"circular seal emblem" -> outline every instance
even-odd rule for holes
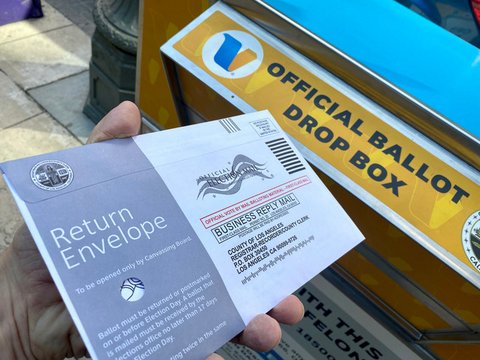
[[[235,79],[244,77],[250,75],[258,69],[263,60],[263,50],[259,41],[253,36],[245,32],[236,30],[230,30],[217,33],[208,39],[202,49],[202,56],[204,63],[209,70],[218,76],[229,79]]]
[[[31,171],[31,179],[36,186],[44,190],[54,191],[63,189],[70,185],[73,179],[73,172],[69,165],[63,162],[56,160],[46,160],[36,164]]]
[[[476,269],[480,272],[480,211],[475,211],[466,221],[462,230],[462,242],[464,249],[465,253],[469,260]]]
[[[145,287],[143,283],[140,279],[133,277],[127,279],[122,283],[120,291],[121,295],[123,299],[130,302],[134,302],[140,300],[144,295],[145,291]]]

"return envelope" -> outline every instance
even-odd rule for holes
[[[291,143],[269,112],[261,112],[139,136],[130,139],[114,140],[0,164],[0,168],[54,280],[93,359],[203,359],[241,331],[254,316],[267,311],[361,241],[362,235]]]

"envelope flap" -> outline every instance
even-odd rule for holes
[[[53,153],[36,156],[0,164],[0,169],[9,180],[22,200],[28,203],[33,203],[42,201],[122,176],[152,168],[151,164],[132,139],[116,139],[105,142],[75,148]]]

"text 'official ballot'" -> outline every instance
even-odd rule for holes
[[[255,113],[124,139],[105,142],[0,164],[0,168],[90,354],[95,359],[203,359],[242,330],[253,317],[270,309],[361,241],[362,235],[291,143],[268,111]]]

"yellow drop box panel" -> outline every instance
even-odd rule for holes
[[[179,121],[168,83],[167,75],[163,67],[162,61],[158,51],[159,47],[195,18],[208,8],[209,4],[208,0],[180,0],[170,1],[140,0],[139,39],[139,47],[137,53],[136,102],[142,111],[144,117],[157,128],[161,129],[179,126]]]
[[[161,48],[165,67],[163,75],[171,83],[168,92],[162,84],[162,97],[166,97],[172,108],[157,117],[156,108],[164,106],[165,100],[159,101],[157,91],[151,83],[151,60],[139,60],[140,106],[151,127],[158,129],[221,118],[268,108],[367,238],[362,244],[339,260],[322,274],[365,311],[381,323],[423,358],[463,360],[476,357],[480,348],[480,311],[478,305],[480,294],[480,176],[476,168],[430,138],[436,138],[395,117],[385,102],[381,105],[327,70],[299,53],[247,18],[222,3],[201,5],[207,10],[201,14],[198,6],[195,20],[169,36],[170,40]],[[144,29],[141,53],[154,57],[152,50],[144,50],[145,44],[159,44],[146,38],[154,36]],[[245,354],[231,359],[258,359],[250,353],[229,349],[234,353]],[[143,24],[149,16],[146,6],[150,1],[144,0]]]
[[[468,233],[468,244],[476,244],[469,239],[475,234],[468,224],[478,218],[480,200],[479,173],[361,94],[225,6],[216,6],[209,9],[161,48],[179,70],[174,75],[176,92],[184,93],[183,100],[192,112],[200,118],[209,119],[216,109],[207,90],[203,97],[196,97],[198,86],[185,73],[184,68],[242,112],[264,109],[268,109],[291,136],[309,161],[380,213],[473,283],[480,287],[480,263],[468,252],[475,253],[475,249],[466,249],[463,234]],[[223,68],[222,47],[228,47],[230,38],[233,44],[244,42],[249,50],[240,52],[238,63],[232,62],[228,71]],[[256,57],[252,62],[249,57]]]

